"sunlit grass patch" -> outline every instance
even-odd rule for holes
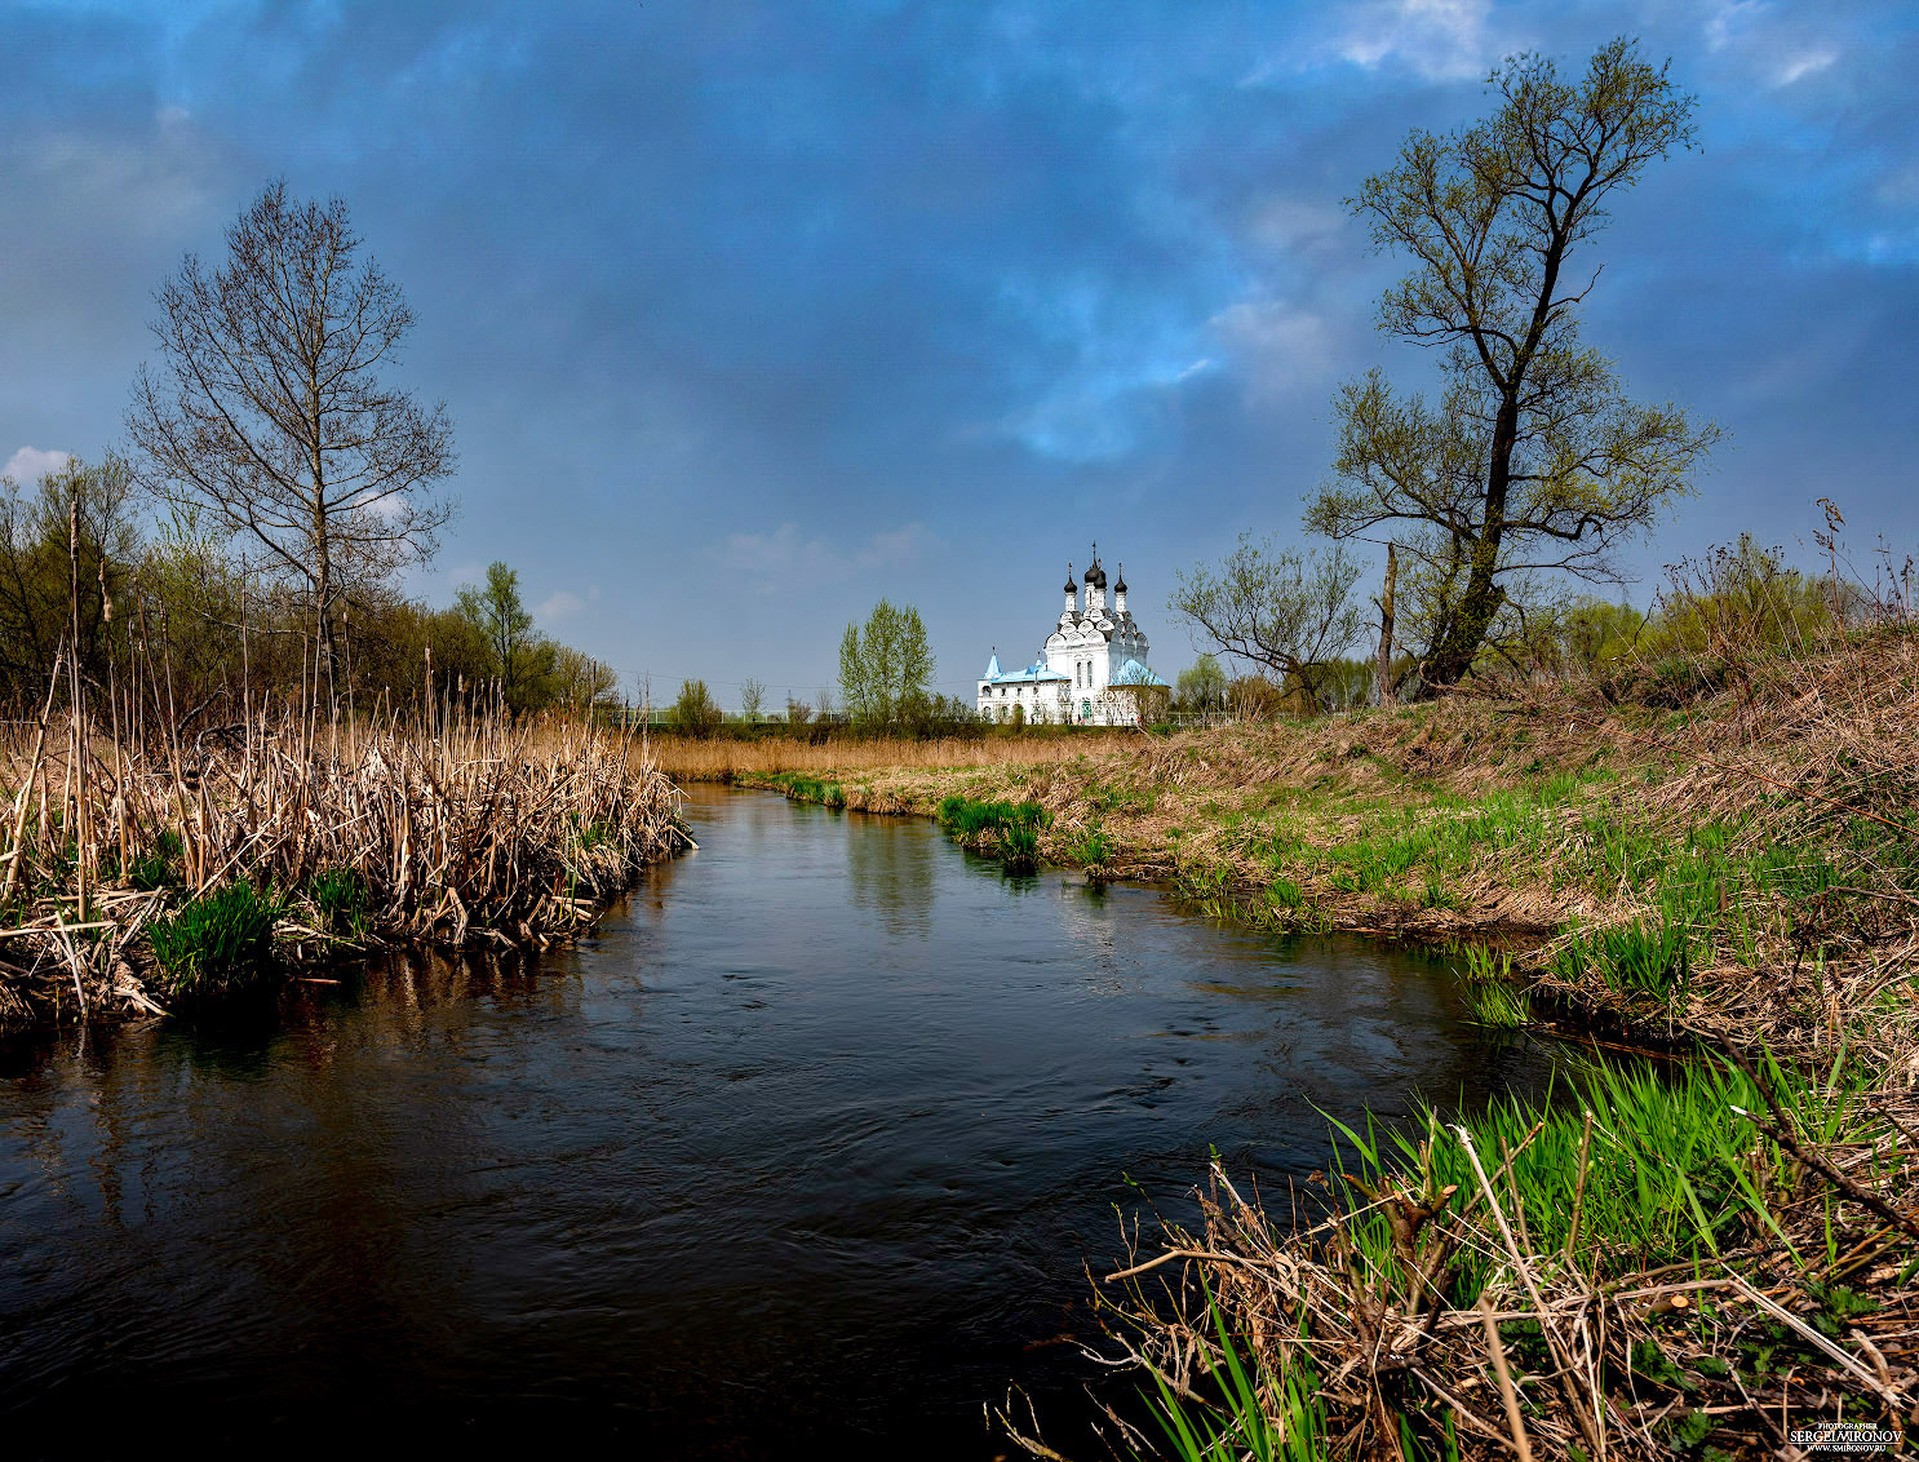
[[[283,904],[270,890],[258,891],[248,879],[240,879],[185,903],[175,914],[155,919],[147,931],[164,992],[176,999],[198,1001],[230,996],[258,986],[271,972],[273,926],[283,911]]]

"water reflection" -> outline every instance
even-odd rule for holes
[[[651,874],[592,940],[539,960],[394,958],[343,984],[298,986],[276,1021],[216,1030],[148,1025],[93,1044],[15,1047],[0,1081],[0,1420],[27,1451],[86,1414],[108,1452],[138,1446],[154,1407],[207,1419],[208,1435],[301,1448],[483,1435],[487,1444],[614,1441],[662,1456],[766,1457],[808,1446],[844,1455],[993,1456],[979,1408],[1016,1380],[1067,1430],[1091,1375],[1067,1346],[1029,1347],[1067,1331],[1089,1334],[1081,1263],[1113,1257],[1140,1186],[1174,1213],[1216,1144],[1233,1166],[1280,1179],[1324,1164],[1325,1116],[1409,1110],[1415,1090],[1470,1097],[1544,1079],[1542,1055],[1466,1025],[1450,986],[1424,964],[1356,941],[1275,940],[1186,918],[1150,890],[1094,890],[1061,875],[1010,881],[921,822],[833,814],[764,796],[705,792],[691,806],[703,851]]]
[[[846,815],[863,823],[858,835],[845,838],[847,893],[853,907],[876,918],[887,934],[895,939],[926,938],[931,934],[937,890],[935,860],[943,850],[925,835],[925,826],[897,818],[854,813]]]

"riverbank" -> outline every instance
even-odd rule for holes
[[[1888,632],[1815,659],[1658,668],[1631,680],[1518,688],[1302,724],[1247,725],[1106,745],[1082,754],[984,766],[732,768],[722,778],[836,806],[916,815],[996,803],[1032,811],[947,819],[988,851],[1019,829],[1044,860],[1112,878],[1165,880],[1193,903],[1277,929],[1347,930],[1452,944],[1488,1023],[1523,1025],[1541,1014],[1698,1055],[1682,1083],[1592,1089],[1569,1115],[1518,1106],[1392,1141],[1356,1131],[1331,1134],[1339,1178],[1270,1212],[1217,1171],[1203,1226],[1173,1232],[1100,1291],[1115,1332],[1154,1381],[1178,1456],[1284,1455],[1802,1455],[1813,1421],[1844,1421],[1910,1437],[1919,1408],[1919,1040],[1914,993],[1919,917],[1919,643]]]
[[[1900,636],[1879,645],[1869,679],[1852,656],[1817,665],[1783,663],[1673,705],[1615,702],[1552,685],[1529,695],[1473,696],[1301,723],[1252,723],[1154,738],[1140,733],[1083,750],[1068,742],[1039,743],[1028,760],[997,742],[993,760],[886,766],[855,745],[808,748],[804,763],[772,769],[727,759],[716,744],[708,767],[685,774],[878,813],[936,816],[945,798],[1037,804],[1040,857],[1099,877],[1167,882],[1186,897],[1270,926],[1413,937],[1435,943],[1494,941],[1542,990],[1662,1031],[1683,1028],[1802,1049],[1869,1048],[1899,1080],[1919,1081],[1910,979],[1919,930],[1919,832],[1908,809],[1919,802],[1919,644]]]
[[[263,719],[142,747],[103,736],[97,723],[53,722],[0,757],[8,823],[0,880],[0,1027],[107,1019],[184,1009],[270,987],[274,976],[385,946],[543,945],[579,932],[649,864],[690,845],[670,780],[642,756],[634,738],[568,723],[518,729],[495,717],[454,717],[434,728]]]

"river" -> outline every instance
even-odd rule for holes
[[[1443,1101],[1542,1086],[1551,1062],[1543,1048],[1473,1027],[1448,977],[1428,960],[1356,939],[1275,938],[1189,916],[1148,888],[1093,889],[1065,873],[1015,879],[953,847],[931,824],[797,806],[766,794],[695,788],[687,810],[701,851],[659,868],[582,943],[533,960],[386,959],[335,984],[300,984],[270,1022],[215,1031],[159,1022],[102,1036],[23,1040],[0,1050],[0,1416],[10,1456],[120,1454],[165,1436],[299,1453],[437,1444],[492,1451],[613,1442],[648,1457],[892,1456],[983,1460],[1009,1451],[985,1429],[981,1405],[1025,1385],[1050,1425],[1071,1436],[1094,1371],[1062,1337],[1093,1338],[1081,1261],[1108,1262],[1143,1192],[1181,1215],[1213,1148],[1272,1187],[1327,1162],[1326,1114],[1403,1116],[1421,1091]]]

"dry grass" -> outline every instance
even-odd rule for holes
[[[542,942],[580,930],[641,866],[687,846],[675,791],[630,738],[567,724],[515,730],[498,717],[454,718],[435,730],[255,718],[251,723],[145,749],[100,737],[94,724],[52,719],[46,736],[28,735],[5,748],[5,872],[0,877],[0,1023],[81,1018],[160,1008],[146,932],[153,918],[242,877],[286,900],[275,941],[294,958],[371,940]],[[344,916],[321,892],[328,885],[347,894]]]
[[[1625,1103],[1584,1098],[1597,1117],[1516,1106],[1400,1141],[1346,1133],[1344,1170],[1272,1211],[1216,1171],[1198,1225],[1167,1225],[1136,1268],[1101,1285],[1111,1334],[1162,1404],[1193,1424],[1192,1445],[1132,1433],[1133,1455],[1204,1457],[1804,1456],[1791,1429],[1841,1418],[1919,1440],[1919,999],[1919,636],[1893,625],[1787,657],[1771,653],[1659,668],[1653,696],[1634,698],[1603,682],[1487,686],[1438,703],[1296,727],[1229,728],[1067,764],[967,779],[969,796],[1031,797],[1053,813],[1048,855],[1065,862],[1096,828],[1113,870],[1169,876],[1201,903],[1283,926],[1383,929],[1442,938],[1505,935],[1515,973],[1557,1010],[1649,1038],[1732,1053],[1723,1081],[1693,1061]],[[844,798],[922,802],[955,785],[919,776],[848,783]],[[1622,1231],[1663,1221],[1679,1251],[1658,1254]]]
[[[1074,736],[1040,735],[934,739],[838,737],[817,743],[786,737],[745,740],[653,736],[648,743],[649,752],[663,771],[679,780],[727,782],[777,774],[831,772],[840,775],[886,770],[916,771],[1029,766],[1068,760],[1084,752],[1088,743],[1107,740],[1098,732]]]

